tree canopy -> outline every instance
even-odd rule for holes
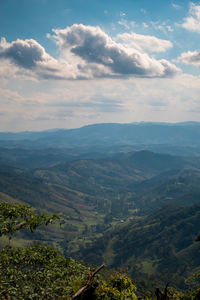
[[[71,258],[67,258],[61,255],[58,250],[46,245],[34,244],[24,248],[14,248],[9,245],[0,250],[0,295],[1,299],[14,299],[18,300],[23,299],[47,299],[70,299],[86,284],[91,273],[91,267],[87,266],[80,262],[76,261]],[[0,204],[0,237],[7,235],[11,238],[13,234],[22,229],[26,229],[32,232],[39,226],[46,226],[56,221],[61,221],[62,214],[55,214],[49,215],[43,214],[39,214],[33,210],[30,206],[19,204],[11,204],[4,202]],[[79,299],[114,299],[118,300],[133,299],[137,299],[135,292],[136,288],[128,277],[120,274],[116,274],[110,278],[107,282],[100,278],[97,279],[93,277],[90,283],[91,289],[79,297]]]

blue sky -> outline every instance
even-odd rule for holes
[[[43,130],[53,128],[74,128],[93,123],[112,122],[127,122],[150,121],[159,122],[200,121],[200,50],[199,46],[200,36],[200,1],[167,1],[147,0],[102,1],[78,0],[0,0],[0,98],[1,102],[0,119],[0,131]]]

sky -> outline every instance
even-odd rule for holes
[[[0,131],[37,131],[58,128],[75,128],[96,123],[162,122],[200,121],[200,1],[170,0],[161,1],[155,0],[56,0],[0,0]]]

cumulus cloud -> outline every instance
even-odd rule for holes
[[[179,61],[185,64],[189,64],[197,66],[200,66],[200,50],[197,50],[192,52],[190,51],[182,53],[180,57],[178,58],[178,62]]]
[[[48,55],[45,51],[45,50],[39,43],[32,39],[21,40],[19,39],[16,40],[11,43],[7,43],[4,37],[1,41],[0,44],[1,49],[0,52],[0,59],[4,58],[5,59],[9,59],[15,64],[20,67],[26,68],[29,69],[34,68],[40,63],[47,63],[53,61],[54,59]]]
[[[184,23],[180,25],[187,30],[195,32],[200,33],[200,5],[196,5],[193,3],[191,3],[190,6],[189,13],[188,17],[184,19]]]
[[[56,59],[49,55],[39,43],[33,39],[17,40],[10,43],[7,42],[5,38],[1,39],[0,46],[0,65],[2,63],[5,71],[6,67],[17,76],[25,76],[32,79],[51,79],[55,80],[78,79],[87,79],[111,77],[145,77],[149,78],[156,77],[171,77],[180,71],[177,67],[166,60],[157,60],[149,56],[146,52],[160,52],[164,51],[172,46],[171,42],[153,37],[134,34],[125,34],[117,37],[121,42],[113,39],[98,27],[75,24],[64,29],[53,29],[54,35],[49,37],[53,38],[60,50],[60,56]]]
[[[10,43],[7,42],[5,38],[2,38],[0,44],[0,60],[3,61],[7,60],[11,64],[18,68],[14,72],[23,73],[19,70],[24,69],[24,74],[31,75],[31,74],[37,77],[42,78],[47,78],[60,79],[63,77],[60,71],[60,67],[56,59],[49,55],[41,45],[36,41],[32,39],[28,39],[24,40],[18,39]]]
[[[90,68],[90,65],[95,66],[98,70],[98,66],[104,67],[104,72],[103,76],[105,76],[105,72],[108,72],[108,75],[118,76],[123,75],[128,75],[146,77],[161,77],[172,76],[178,72],[176,66],[165,60],[157,60],[148,56],[147,54],[140,51],[139,47],[127,48],[121,43],[116,42],[98,27],[80,25],[74,24],[73,26],[62,29],[54,29],[55,34],[54,38],[62,51],[69,51],[79,58],[85,63],[87,64],[87,68]],[[167,41],[165,41],[165,46],[162,47],[169,47],[172,45]],[[79,67],[83,69],[80,63]]]
[[[117,35],[117,39],[123,43],[126,47],[136,49],[139,51],[146,52],[163,52],[173,47],[173,45],[169,40],[165,40],[157,38],[153,36],[150,36],[133,33],[126,33],[122,34]]]

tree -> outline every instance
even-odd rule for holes
[[[60,252],[50,247],[37,244],[24,248],[15,248],[8,246],[3,249],[0,253],[0,299],[14,299],[18,300],[23,299],[35,299],[42,300],[59,299],[59,297],[64,297],[61,299],[69,299],[84,283],[87,279],[88,273],[91,271],[81,263],[79,263],[70,258],[66,258],[58,253]]]
[[[0,299],[10,299],[14,300],[31,299],[37,300],[64,299],[68,300],[78,293],[76,299],[99,300],[97,299],[114,300],[137,299],[135,292],[136,288],[127,276],[120,274],[113,275],[107,282],[102,279],[97,281],[94,277],[97,271],[91,273],[90,267],[86,266],[82,263],[63,256],[55,249],[51,247],[38,244],[34,244],[25,248],[14,248],[9,245],[0,251]],[[8,236],[11,238],[13,234],[22,229],[26,229],[32,232],[39,226],[46,226],[56,221],[61,221],[62,214],[55,214],[49,215],[36,213],[30,206],[18,204],[10,204],[5,202],[0,204],[0,236]],[[79,293],[80,290],[84,290],[84,293]]]
[[[50,215],[44,214],[39,214],[33,211],[33,210],[30,206],[26,205],[18,204],[11,204],[6,202],[2,202],[1,204],[0,202],[0,237],[4,235],[8,235],[10,239],[17,231],[24,229],[30,230],[32,232],[38,227],[42,225],[47,226],[48,224],[52,224],[53,222],[61,220],[62,214],[54,214]]]

